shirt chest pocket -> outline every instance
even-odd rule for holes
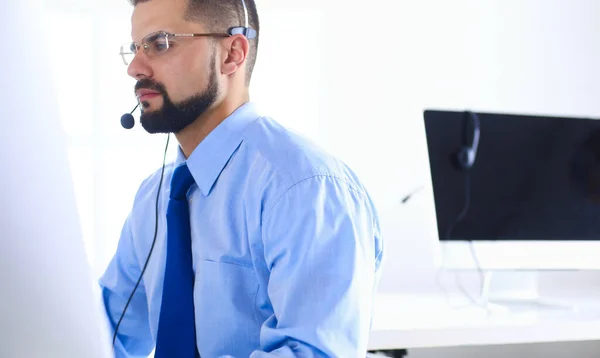
[[[250,352],[236,352],[236,347],[259,346],[259,335],[262,322],[258,321],[256,302],[259,286],[254,270],[240,265],[204,260],[196,261],[196,273],[194,291],[194,299],[196,315],[197,342],[201,351],[205,349],[209,352],[219,352],[236,356],[248,356]],[[241,344],[240,339],[249,341]]]

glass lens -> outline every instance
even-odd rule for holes
[[[168,34],[164,32],[160,32],[151,34],[144,38],[143,43],[148,55],[151,57],[160,55],[168,50],[170,45],[169,43]]]

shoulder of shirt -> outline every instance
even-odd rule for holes
[[[170,183],[170,177],[172,173],[174,164],[173,162],[169,163],[165,163],[164,172],[162,167],[161,167],[155,171],[142,181],[135,196],[134,204],[143,201],[151,200],[154,201],[162,178],[161,190],[165,190],[165,183]]]
[[[366,190],[354,172],[340,159],[334,156],[305,136],[285,127],[270,117],[259,117],[244,133],[243,138],[244,144],[248,150],[261,157],[268,165],[284,186],[291,187],[300,182],[311,178],[325,176],[334,178],[344,182],[352,189],[360,193],[366,194]]]

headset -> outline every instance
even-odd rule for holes
[[[245,21],[245,26],[243,27],[233,27],[229,29],[229,33],[230,35],[241,34],[248,38],[248,39],[252,39],[256,38],[257,34],[256,30],[249,27],[249,23],[248,12],[245,2],[245,0],[241,0],[242,6],[243,6]]]
[[[471,169],[475,162],[479,144],[480,134],[480,123],[478,115],[475,113],[467,110],[464,114],[465,118],[463,124],[463,143],[457,152],[453,155],[453,161],[457,168],[457,169],[465,171]]]
[[[469,171],[475,163],[480,139],[480,120],[476,113],[469,111],[464,111],[463,136],[462,144],[458,151],[452,155],[452,160],[457,169],[464,172],[464,183],[465,187],[464,196],[464,206],[462,210],[453,221],[448,226],[446,230],[446,237],[450,238],[455,225],[466,218],[470,206],[471,196],[471,180]]]
[[[471,182],[471,175],[470,170],[475,163],[480,139],[480,121],[477,113],[469,111],[464,111],[463,136],[462,144],[458,151],[453,154],[453,161],[457,169],[464,172],[464,202],[462,210],[448,226],[445,233],[447,239],[450,239],[455,226],[466,218],[470,207],[472,193]],[[480,280],[482,285],[484,284],[483,272],[475,251],[472,240],[468,240],[471,254],[480,276]],[[478,303],[463,289],[462,284],[460,287],[469,299],[473,302]]]
[[[158,229],[158,209],[165,168],[166,156],[168,150],[170,135],[168,135],[165,148],[159,184],[158,186],[155,205],[155,229],[151,247],[139,277],[129,297],[116,325],[113,336],[112,343],[113,347],[114,347],[120,324],[142,279],[147,267],[153,251],[156,242]],[[248,11],[246,5],[245,0],[240,0],[244,11],[245,22],[245,26],[239,26],[230,28],[228,32],[231,36],[238,34],[242,34],[249,39],[254,39],[257,35],[257,31],[249,27]],[[134,127],[135,123],[133,112],[139,107],[140,103],[138,103],[130,113],[125,113],[121,118],[121,124],[123,128],[130,129]]]

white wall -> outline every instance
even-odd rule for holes
[[[437,241],[431,189],[420,193],[405,205],[398,204],[403,194],[423,184],[430,185],[422,112],[426,108],[470,109],[490,111],[600,117],[600,46],[597,38],[600,28],[600,3],[592,0],[561,1],[521,0],[392,1],[376,0],[368,3],[328,2],[321,40],[318,45],[321,63],[318,69],[305,68],[308,74],[313,69],[321,73],[319,141],[351,164],[368,184],[379,206],[386,235],[387,261],[381,291],[395,291],[429,287],[433,277]]]

